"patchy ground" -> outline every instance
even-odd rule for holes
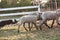
[[[20,32],[21,33],[17,33],[17,30],[18,26],[12,26],[14,25],[10,26],[12,25],[7,26],[7,25],[3,27],[0,31],[0,40],[60,40],[60,27],[57,27],[56,23],[55,23],[53,28],[52,29],[48,29],[44,24],[42,27],[43,30],[41,30],[43,31],[39,30],[38,31],[33,27],[31,32],[26,32],[22,26],[21,25]],[[50,25],[50,24],[49,23],[49,25]]]

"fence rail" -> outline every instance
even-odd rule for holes
[[[30,14],[37,13],[37,11],[33,11],[29,12],[24,12],[14,13],[4,14],[0,14],[0,16],[9,16],[20,15],[25,15]]]
[[[8,8],[1,8],[0,11],[4,11],[13,10],[25,9],[37,8],[40,6],[26,6],[24,7],[20,7]]]
[[[14,13],[2,14],[0,14],[0,17],[2,16],[6,17],[4,16],[10,16],[21,15],[30,14],[40,12],[40,6],[39,5],[37,6],[30,6],[20,7],[8,8],[0,8],[0,13],[1,11],[5,11],[16,10],[27,9],[37,8],[39,10],[36,11],[26,12]],[[3,20],[8,20],[6,19],[2,19]],[[1,19],[0,19],[0,20],[1,20]]]

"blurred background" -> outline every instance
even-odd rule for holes
[[[26,6],[30,6],[35,5],[39,3],[40,4],[40,8],[42,9],[39,10],[44,11],[46,11],[55,10],[60,8],[60,0],[0,0],[0,8],[6,8],[17,7]],[[10,13],[23,12],[25,12],[34,11],[32,10],[36,11],[38,9],[26,9],[28,10],[24,9],[26,10],[18,10],[6,11],[0,11],[0,14],[4,14],[7,13],[5,14]]]
[[[35,4],[37,4],[38,1],[40,2],[41,8],[42,9],[44,9],[49,10],[47,9],[51,10],[55,10],[56,8],[56,2],[57,4],[57,8],[59,8],[60,7],[59,3],[60,5],[60,0],[5,0],[0,0],[0,8],[4,8],[15,7],[25,6],[29,6]]]

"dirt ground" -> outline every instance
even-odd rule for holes
[[[56,22],[55,21],[54,27],[52,29],[48,29],[44,24],[42,27],[43,30],[42,31],[40,30],[36,30],[34,26],[31,31],[28,32],[26,31],[25,30],[22,25],[20,28],[20,32],[18,34],[17,30],[18,26],[8,25],[10,26],[7,25],[0,29],[0,40],[60,40],[60,25],[57,26]],[[51,25],[51,21],[49,21],[48,23],[49,27]],[[28,28],[27,25],[26,28]]]

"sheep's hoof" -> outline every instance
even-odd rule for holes
[[[19,34],[19,29],[18,32]]]
[[[50,29],[53,27],[48,27]]]
[[[31,31],[31,29],[28,30]]]
[[[54,27],[52,26],[50,27],[48,28],[50,29]]]
[[[43,30],[41,29],[43,28],[39,27],[41,31]]]
[[[39,30],[38,28],[37,30]]]
[[[53,28],[53,26],[49,27],[52,28]]]

